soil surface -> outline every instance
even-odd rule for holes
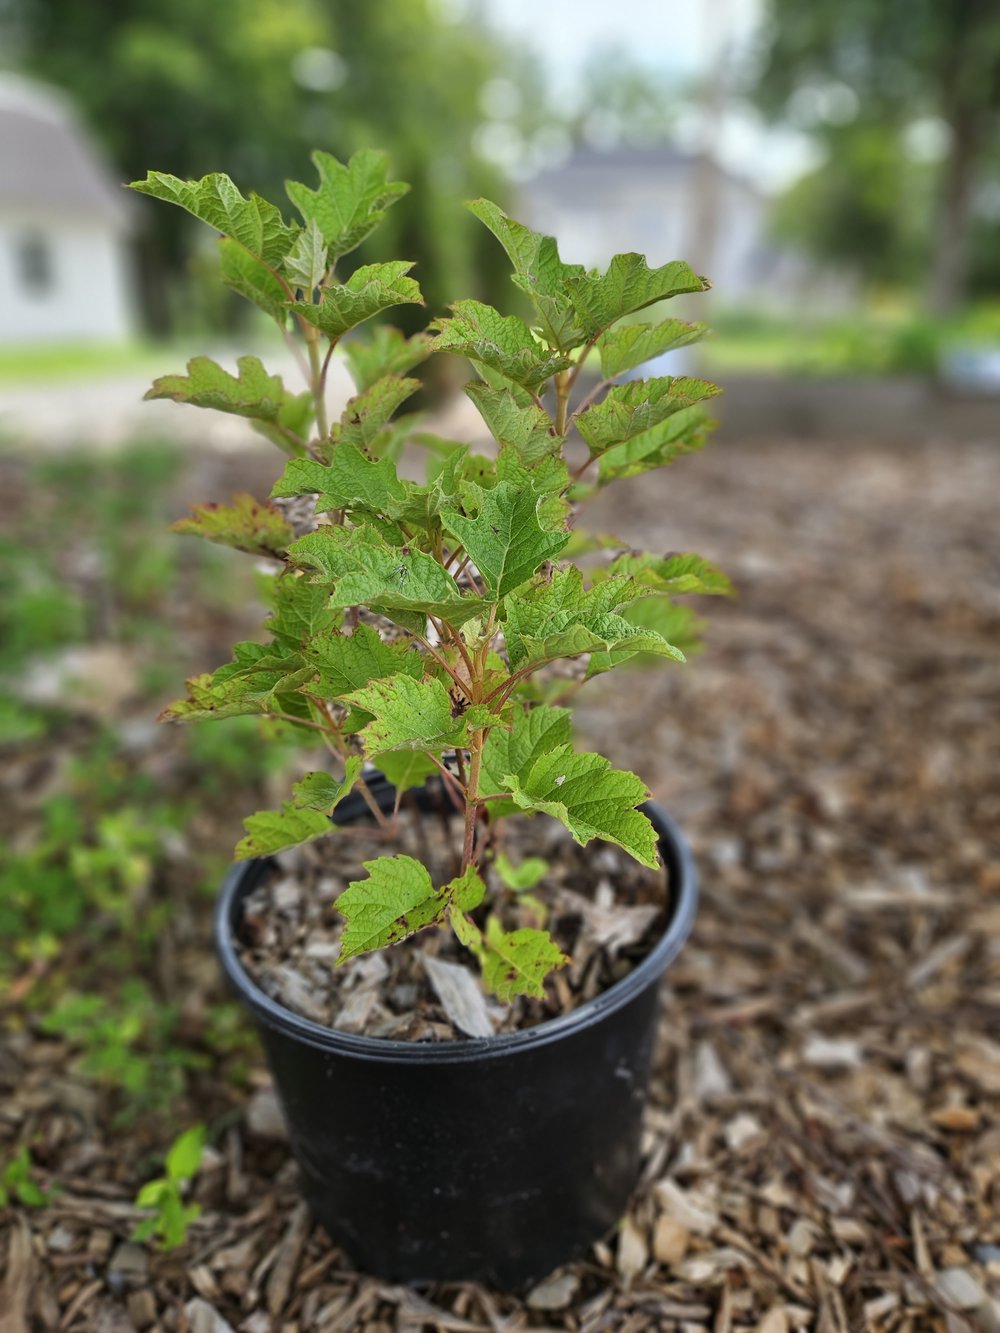
[[[170,1135],[115,1128],[102,1098],[70,1068],[66,1043],[44,1035],[12,997],[0,1060],[0,1159],[24,1144],[61,1192],[46,1208],[9,1208],[0,1221],[0,1329],[329,1333],[701,1330],[945,1333],[997,1329],[1000,1316],[1000,601],[1000,453],[995,442],[888,447],[859,442],[824,448],[787,441],[717,447],[602,500],[591,521],[658,550],[699,550],[735,576],[738,598],[707,603],[707,652],[689,667],[604,677],[578,696],[581,739],[642,774],[692,839],[702,874],[702,904],[692,941],[667,976],[640,1185],[620,1230],[522,1297],[465,1284],[407,1289],[363,1275],[309,1223],[264,1068],[254,1055],[248,1094],[224,1071],[203,1070],[176,1129],[200,1118],[215,1135],[194,1193],[205,1209],[183,1249],[163,1256],[130,1244],[135,1194]],[[164,931],[164,993],[184,1001],[192,1021],[222,994],[203,924],[184,912]],[[236,815],[199,829],[195,846],[226,839]]]
[[[541,860],[545,872],[529,892],[507,890],[493,862],[483,865],[489,903],[505,931],[544,927],[568,960],[546,980],[544,998],[518,997],[511,1005],[498,1002],[483,989],[478,967],[450,929],[428,928],[389,949],[355,957],[336,967],[344,921],[336,910],[336,898],[351,882],[367,878],[363,863],[379,855],[409,855],[427,867],[433,884],[445,884],[460,871],[461,820],[445,812],[421,814],[412,804],[400,814],[386,841],[372,842],[378,833],[367,820],[361,834],[346,826],[331,836],[280,855],[277,870],[247,896],[240,935],[242,967],[265,993],[301,1016],[325,1026],[382,1039],[428,1042],[486,1036],[527,1028],[573,1010],[622,979],[650,952],[666,926],[668,900],[664,874],[646,871],[614,845],[597,842],[578,847],[561,824],[545,816],[508,819],[503,826],[503,855],[518,868]]]

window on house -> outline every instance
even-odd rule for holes
[[[50,244],[45,237],[37,233],[29,233],[21,237],[18,248],[18,266],[21,285],[28,292],[38,295],[44,294],[51,290],[54,284],[53,262]]]

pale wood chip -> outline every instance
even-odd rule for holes
[[[488,1011],[485,998],[475,977],[466,967],[424,954],[422,958],[423,965],[433,988],[450,1021],[462,1032],[471,1037],[477,1038],[493,1036],[495,1030]]]
[[[619,1229],[616,1263],[617,1270],[626,1283],[630,1282],[645,1268],[649,1258],[648,1244],[644,1232],[635,1224],[630,1216],[626,1216]]]
[[[283,1310],[288,1298],[304,1244],[312,1225],[308,1207],[304,1202],[297,1205],[281,1242],[267,1282],[266,1291],[267,1306],[272,1316],[276,1316]]]
[[[28,1303],[32,1288],[35,1267],[30,1229],[23,1218],[16,1218],[8,1239],[6,1271],[0,1291],[0,1333],[30,1333],[27,1320]]]

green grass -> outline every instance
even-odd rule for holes
[[[132,341],[125,343],[63,342],[11,347],[0,346],[0,384],[61,380],[71,380],[143,369],[155,369],[163,355],[163,347],[152,342]]]
[[[817,375],[934,375],[949,347],[1000,344],[1000,306],[982,304],[946,320],[934,320],[911,309],[886,307],[836,319],[809,320],[740,310],[720,311],[713,315],[714,335],[698,346],[699,369],[710,375],[727,373],[787,373]]]

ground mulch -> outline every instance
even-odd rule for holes
[[[626,528],[632,545],[701,551],[734,575],[738,599],[707,603],[708,650],[693,666],[605,678],[580,695],[581,734],[619,763],[638,769],[689,834],[701,869],[703,903],[692,941],[667,976],[640,1186],[619,1231],[521,1297],[461,1284],[409,1290],[360,1275],[311,1223],[302,1205],[264,1069],[254,1067],[249,1095],[201,1075],[202,1110],[218,1132],[195,1192],[205,1208],[184,1249],[163,1255],[130,1244],[136,1188],[150,1175],[149,1144],[109,1125],[100,1096],[68,1069],[65,1045],[39,1036],[30,1014],[7,1026],[0,1056],[0,1158],[25,1141],[61,1192],[45,1209],[9,1209],[0,1222],[0,1331],[166,1329],[199,1333],[388,1333],[392,1330],[598,1330],[941,1331],[1000,1329],[1000,538],[996,518],[1000,456],[995,445],[832,445],[784,443],[721,446],[599,503],[593,525]],[[202,961],[185,982],[211,993],[218,984],[205,945],[186,943]]]

